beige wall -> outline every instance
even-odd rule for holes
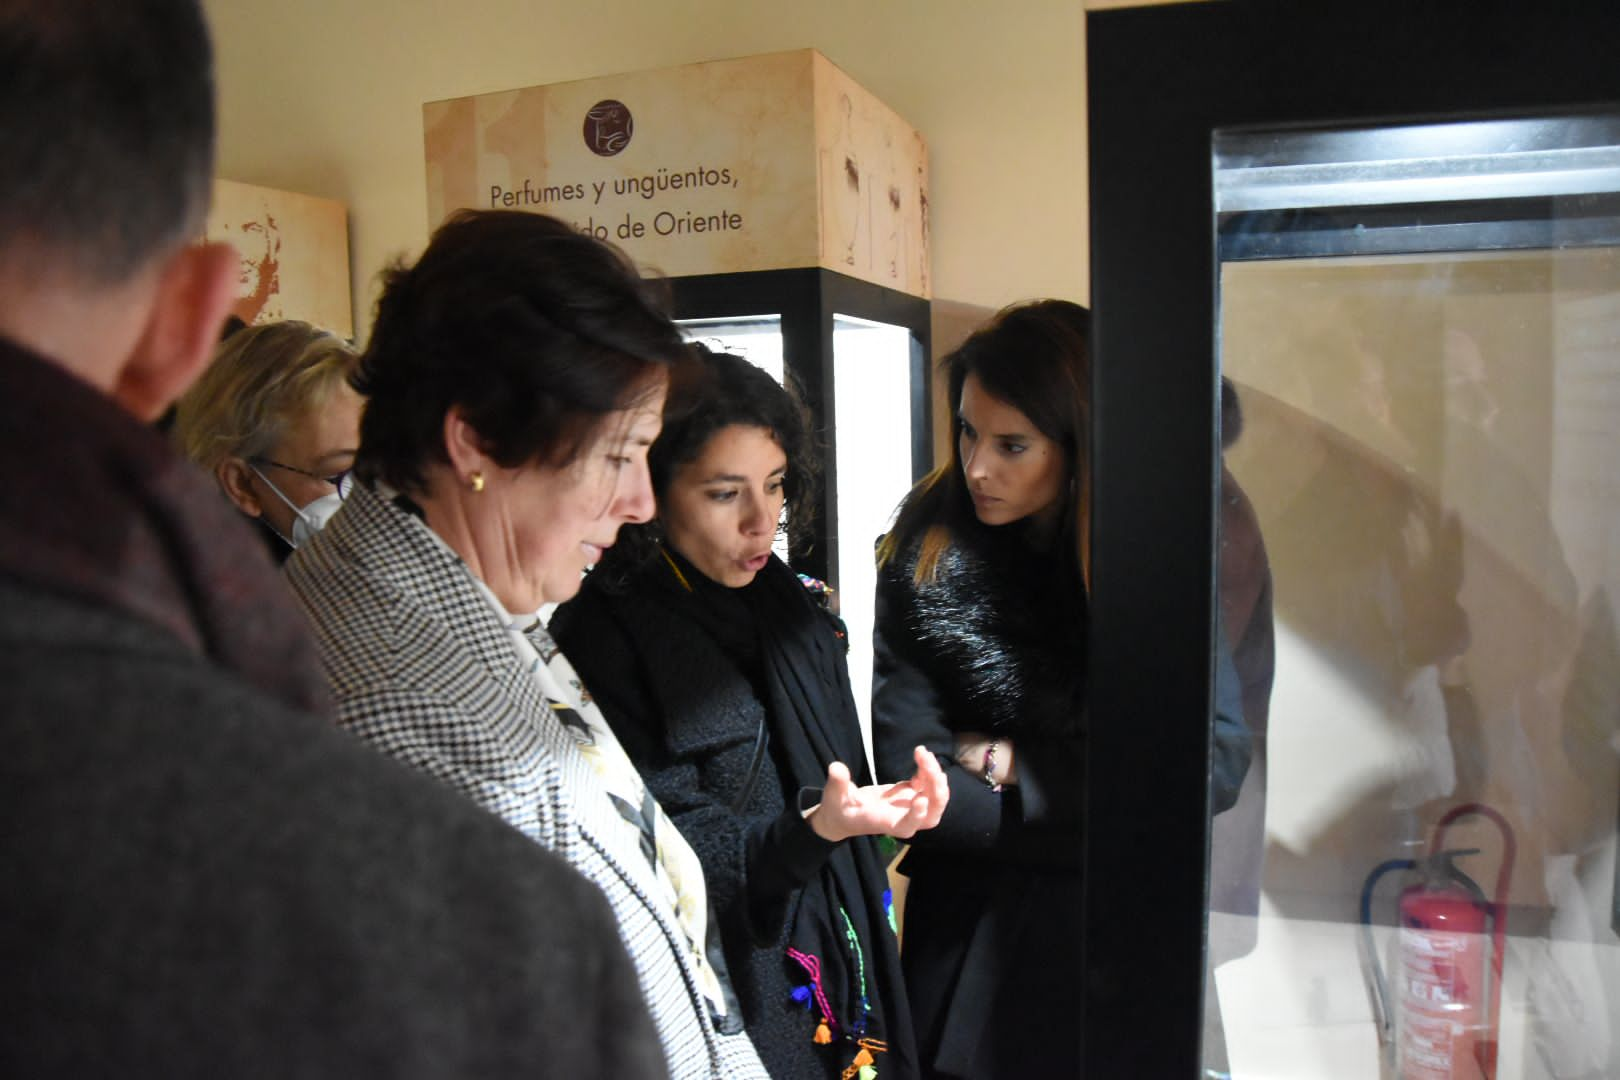
[[[678,4],[643,0],[363,0],[205,0],[216,38],[221,102],[220,176],[340,200],[350,206],[357,328],[368,325],[377,271],[389,257],[419,252],[428,232],[420,106],[426,101],[604,74],[802,47],[817,47],[922,132],[931,154],[935,297],[989,307],[1040,294],[1085,300],[1088,294],[1085,155],[1084,6],[1083,0],[1022,0],[1000,5],[974,0],[684,0]]]

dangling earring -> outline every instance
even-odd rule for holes
[[[474,493],[480,493],[484,490],[485,482],[484,475],[479,471],[474,471],[469,474],[468,478],[469,486]]]

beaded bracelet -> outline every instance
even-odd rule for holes
[[[987,746],[983,760],[982,779],[992,792],[1001,792],[1003,785],[995,781],[994,777],[995,759],[995,753],[999,740],[991,739]]]

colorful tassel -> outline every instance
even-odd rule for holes
[[[840,1080],[876,1080],[879,1071],[875,1068],[875,1054],[887,1051],[886,1043],[878,1039],[863,1038],[858,1041],[859,1050],[847,1068],[841,1073]]]
[[[867,1028],[867,1020],[871,1012],[864,972],[864,957],[859,939],[852,922],[844,909],[840,907],[839,912],[844,924],[848,945],[856,964],[860,1001],[860,1013],[853,1023],[845,1023],[856,1035],[864,1035]]]
[[[813,955],[804,953],[789,947],[786,953],[802,966],[811,978],[810,988],[816,1004],[820,1009],[822,1020],[816,1032],[815,1041],[819,1043],[831,1042],[831,1030],[829,1025],[835,1023],[830,1004],[821,987],[820,960]]]
[[[801,985],[792,990],[791,995],[792,999],[802,1005],[807,1009],[811,1008],[812,1004],[812,991],[810,986],[806,985]]]

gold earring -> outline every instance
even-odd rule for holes
[[[484,489],[485,483],[485,479],[483,475],[480,471],[474,471],[469,474],[468,480],[471,490],[475,493],[481,493]]]

